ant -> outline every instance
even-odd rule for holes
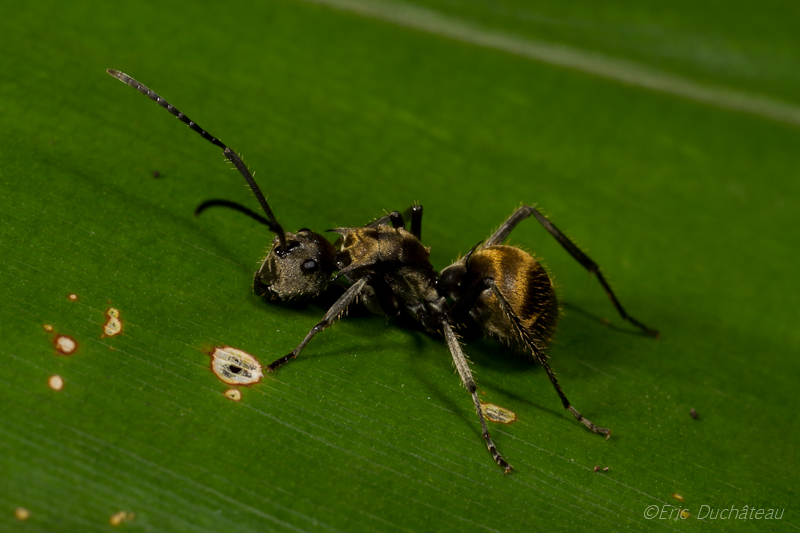
[[[555,331],[559,309],[552,281],[542,265],[520,248],[501,244],[519,223],[532,215],[573,258],[596,277],[621,316],[649,336],[658,337],[659,333],[635,319],[625,311],[595,263],[533,206],[522,206],[486,240],[473,247],[466,255],[437,273],[429,261],[430,249],[421,243],[422,206],[414,205],[404,214],[394,211],[362,227],[329,229],[341,236],[335,246],[320,234],[303,227],[295,233],[285,231],[279,223],[247,167],[236,153],[150,89],[122,72],[108,68],[107,73],[155,101],[205,139],[220,148],[248,183],[267,218],[244,206],[227,200],[208,200],[196,208],[196,215],[211,207],[226,207],[243,213],[269,228],[275,234],[270,251],[254,276],[253,289],[256,294],[283,301],[311,298],[321,293],[335,280],[344,280],[348,287],[304,338],[291,352],[268,365],[267,370],[272,372],[296,357],[315,335],[327,328],[354,302],[359,301],[373,312],[391,317],[410,316],[429,332],[443,335],[463,384],[472,397],[486,444],[496,463],[506,472],[512,469],[496,448],[490,436],[473,377],[455,330],[481,332],[495,337],[514,350],[531,356],[543,366],[564,407],[592,432],[610,437],[610,430],[595,425],[570,404],[548,363],[545,350]],[[405,219],[410,217],[410,229],[406,229]]]

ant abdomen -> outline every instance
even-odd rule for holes
[[[452,310],[454,323],[475,322],[485,333],[495,337],[516,351],[534,356],[526,341],[535,343],[537,348],[543,351],[551,339],[556,328],[559,312],[558,303],[551,279],[545,269],[534,257],[517,247],[502,245],[493,245],[472,252],[441,272],[440,287],[454,303]]]
[[[541,350],[549,344],[555,331],[559,314],[558,302],[551,279],[545,269],[534,257],[517,247],[498,245],[480,250],[472,254],[468,264],[469,275],[478,284],[488,278],[492,280],[525,330]],[[479,295],[470,313],[471,317],[489,334],[496,337],[516,351],[533,356],[521,336],[510,314],[503,309],[504,305],[491,287],[486,287]]]

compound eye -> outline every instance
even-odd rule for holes
[[[310,274],[316,271],[319,267],[318,261],[311,259],[304,261],[301,265],[301,269],[304,274]]]

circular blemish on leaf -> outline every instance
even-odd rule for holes
[[[227,346],[222,347],[216,347],[210,354],[212,358],[211,368],[217,377],[227,384],[238,385],[248,385],[256,383],[263,377],[261,366],[254,356],[241,350]]]
[[[516,415],[514,412],[496,405],[487,403],[481,403],[481,409],[485,417],[491,421],[509,424],[517,420]]]
[[[241,399],[241,393],[239,390],[233,389],[228,389],[224,394],[227,398],[233,401],[240,401]]]
[[[68,336],[64,335],[58,335],[53,341],[56,348],[58,352],[64,355],[70,355],[74,353],[77,349],[78,345],[76,341],[72,338]]]
[[[44,324],[43,327],[44,330],[48,332],[52,332],[54,328],[53,327],[52,325],[48,324]]]
[[[17,507],[15,510],[15,518],[22,521],[27,520],[30,516],[30,512],[26,509],[22,507]]]
[[[78,295],[76,294],[72,293],[68,295],[69,300],[73,301],[77,301],[78,299]]]
[[[63,388],[64,382],[62,377],[58,375],[52,375],[48,380],[48,385],[51,389],[55,391],[59,391]]]

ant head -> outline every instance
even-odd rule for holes
[[[274,238],[271,249],[254,277],[254,292],[261,296],[266,295],[283,300],[290,300],[315,296],[325,289],[335,269],[336,248],[321,235],[304,228],[295,233],[285,233],[285,245],[278,236]]]

